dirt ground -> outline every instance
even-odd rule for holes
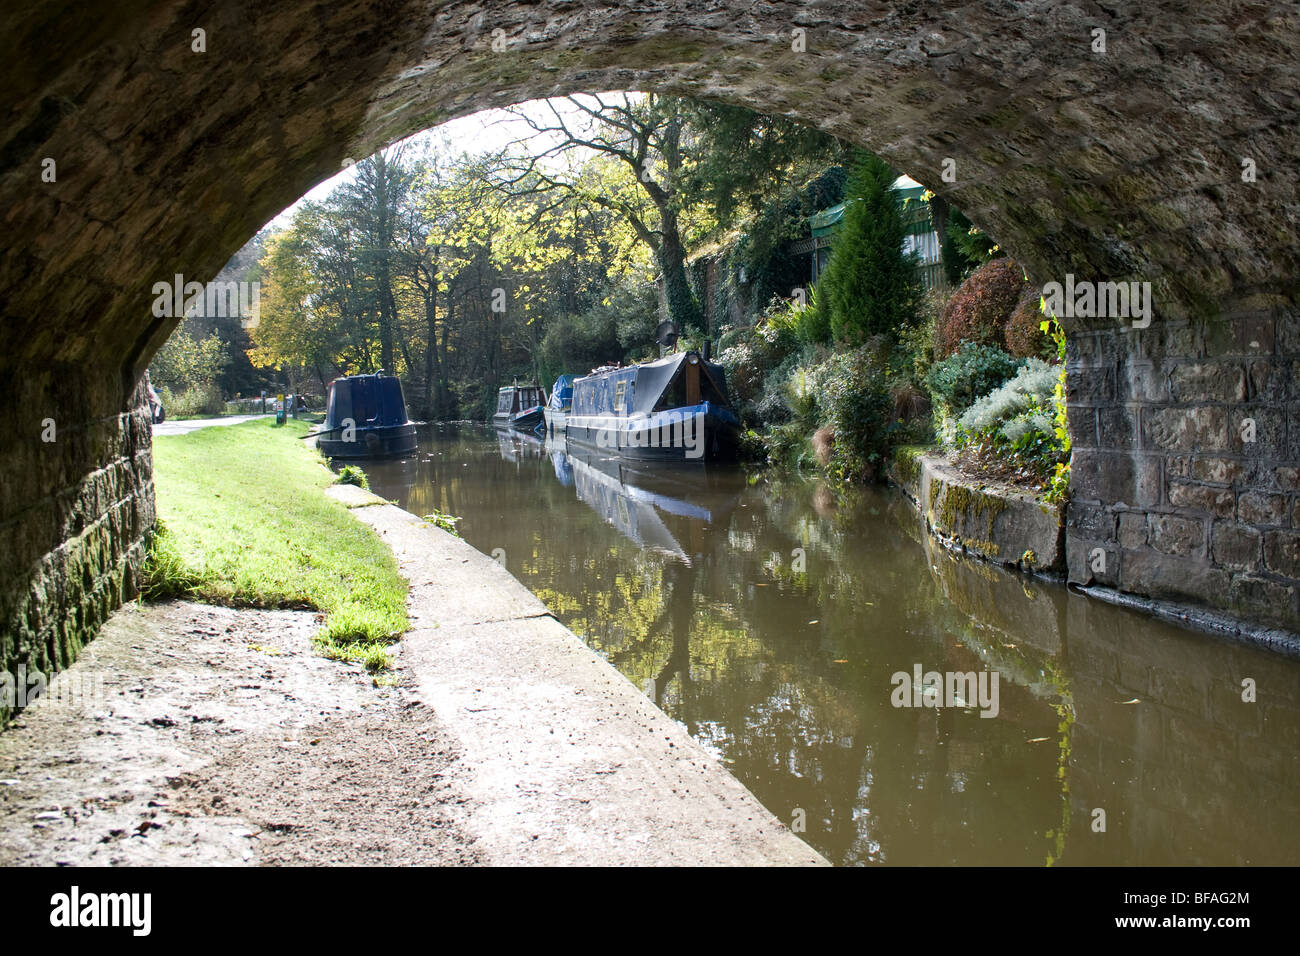
[[[80,699],[55,699],[26,709],[0,737],[0,865],[221,864],[473,864],[483,860],[463,825],[473,807],[458,779],[460,750],[430,709],[415,699],[398,664],[398,686],[379,688],[359,666],[327,661],[312,652],[311,637],[319,625],[314,613],[218,608],[183,601],[130,607],[118,612],[51,690],[79,689]]]

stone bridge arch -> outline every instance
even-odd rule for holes
[[[1157,315],[1140,331],[1113,321],[1070,321],[1069,380],[1075,475],[1069,539],[1071,579],[1163,599],[1186,600],[1300,630],[1299,393],[1293,383],[1300,347],[1297,313],[1297,75],[1293,58],[1300,15],[1293,5],[1201,5],[1165,0],[1113,9],[1087,0],[950,2],[692,0],[480,2],[424,0],[250,0],[69,4],[19,0],[0,11],[0,73],[9,107],[0,123],[0,176],[5,252],[0,264],[0,302],[6,335],[0,369],[11,390],[10,440],[0,455],[0,658],[48,668],[67,663],[108,612],[133,593],[145,536],[154,521],[148,424],[138,407],[137,377],[174,322],[151,316],[152,284],[178,274],[204,282],[269,218],[352,159],[414,131],[486,107],[577,90],[652,89],[721,99],[796,118],[872,148],[967,211],[1042,282],[1075,277],[1152,282]],[[1243,419],[1255,421],[1255,441],[1240,439]],[[948,158],[956,162],[952,184],[940,172]],[[52,420],[58,439],[41,440]]]

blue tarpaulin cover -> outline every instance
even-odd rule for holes
[[[570,406],[572,401],[574,376],[566,374],[561,376],[554,382],[549,403],[552,409],[563,410]]]

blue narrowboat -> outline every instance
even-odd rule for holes
[[[536,430],[544,426],[544,419],[543,415],[546,398],[544,390],[534,385],[500,387],[498,397],[498,408],[493,417],[493,424],[499,427],[511,427],[526,431]]]
[[[544,416],[548,434],[557,435],[563,435],[566,429],[567,417],[572,408],[573,385],[574,377],[566,374],[559,377],[553,385],[549,401],[544,410]]]
[[[414,453],[417,446],[415,425],[408,419],[400,380],[394,376],[387,376],[380,373],[343,377],[330,383],[324,428],[318,432],[317,446],[324,455],[331,458],[397,457]]]
[[[723,460],[735,456],[740,422],[729,400],[724,369],[693,350],[677,353],[655,361],[624,368],[602,368],[574,382],[573,405],[567,416],[566,435],[568,440],[628,459],[679,462]]]

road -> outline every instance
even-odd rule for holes
[[[265,415],[239,415],[216,418],[173,421],[169,420],[152,426],[152,432],[154,436],[173,435],[182,435],[205,427],[234,425],[260,418],[273,417],[273,412]]]

